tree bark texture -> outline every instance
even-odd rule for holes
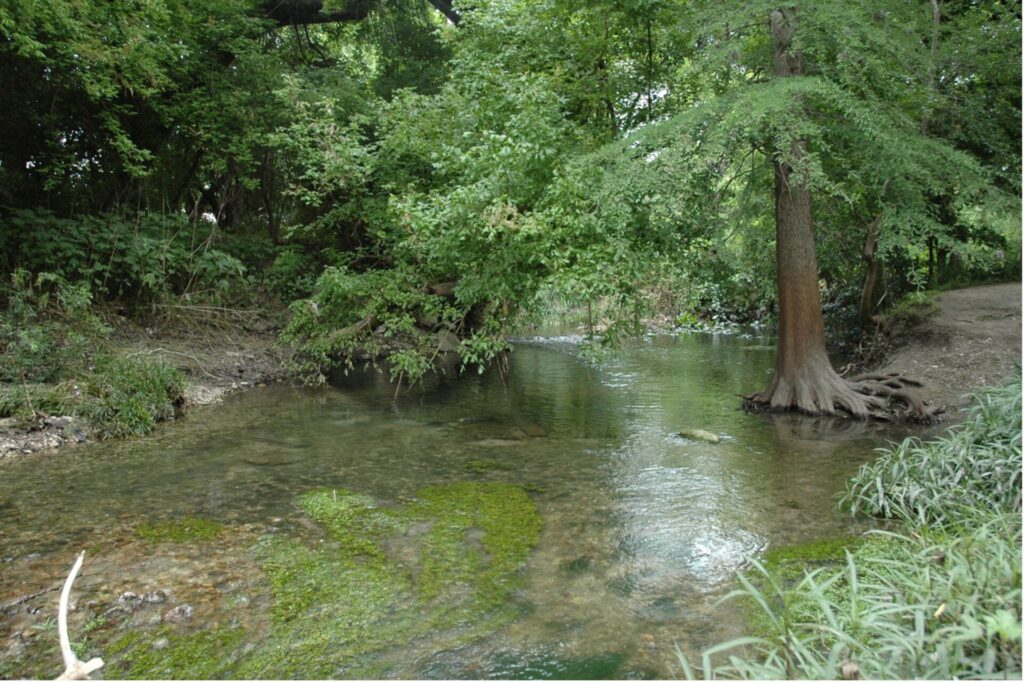
[[[859,418],[869,417],[869,401],[835,372],[827,355],[816,259],[810,193],[805,179],[795,176],[793,167],[780,156],[774,160],[776,224],[776,251],[779,309],[778,350],[773,380],[764,392],[747,397],[748,406],[778,410],[797,410],[812,414],[833,414],[840,408]],[[773,69],[776,79],[803,75],[803,55],[791,46],[797,23],[795,9],[776,9],[770,15],[773,44]],[[788,151],[790,159],[799,162],[807,153],[807,141],[795,140]]]
[[[858,317],[860,327],[864,330],[870,330],[874,322],[873,317],[875,291],[881,270],[881,264],[876,254],[879,232],[882,216],[878,215],[868,227],[868,234],[862,254],[866,264],[866,275],[859,306]]]

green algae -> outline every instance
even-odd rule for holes
[[[138,536],[146,540],[157,543],[169,542],[176,543],[209,541],[218,537],[225,527],[221,524],[207,519],[195,517],[185,517],[180,519],[161,522],[143,522],[137,529]]]
[[[229,677],[237,662],[245,637],[245,631],[240,628],[218,628],[185,633],[179,633],[167,627],[163,627],[153,632],[143,634],[138,631],[128,632],[107,647],[105,654],[109,662],[104,670],[107,677],[114,679],[194,679],[199,680],[222,679]]]
[[[488,667],[489,677],[517,680],[544,679],[593,680],[622,678],[621,669],[630,657],[624,652],[613,652],[577,657],[564,657],[551,652],[536,653],[532,654],[521,652],[505,652],[495,656]]]
[[[162,626],[154,630],[104,633],[113,641],[98,652],[108,661],[107,676],[132,679],[300,678],[367,677],[389,670],[413,647],[453,650],[490,634],[529,608],[514,598],[523,581],[522,567],[540,538],[541,520],[533,501],[521,487],[502,483],[469,482],[423,488],[414,500],[396,508],[379,505],[373,498],[340,489],[319,489],[299,497],[298,505],[323,532],[312,537],[265,536],[251,550],[267,578],[271,601],[267,629],[258,634],[234,626],[194,631]],[[223,528],[200,519],[186,519],[179,522],[141,525],[139,535],[155,541],[183,541],[214,538]]]
[[[845,562],[846,550],[853,551],[863,542],[863,537],[853,536],[840,536],[773,548],[766,553],[762,562],[766,569],[786,578],[801,578],[805,569],[812,569],[824,565],[837,564]]]
[[[270,641],[243,664],[239,672],[243,677],[333,677],[386,667],[377,657],[427,636],[442,641],[445,646],[461,646],[491,632],[521,611],[512,598],[521,583],[520,569],[539,539],[540,517],[528,495],[518,486],[498,483],[460,483],[423,488],[415,501],[398,509],[379,507],[372,498],[342,490],[317,490],[301,497],[298,504],[325,530],[328,541],[312,547],[294,538],[269,538],[256,549],[270,584],[273,601]],[[418,550],[416,558],[392,556],[387,549],[387,540],[413,542]]]
[[[488,459],[480,460],[474,459],[466,461],[463,466],[464,470],[470,473],[478,474],[482,474],[492,470],[509,470],[513,467],[508,463],[492,459]]]

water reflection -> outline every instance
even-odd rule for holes
[[[406,663],[401,676],[500,676],[521,670],[607,670],[614,661],[614,675],[668,675],[676,640],[691,649],[737,633],[740,623],[728,607],[710,607],[731,585],[734,572],[769,546],[858,530],[851,520],[834,512],[834,493],[874,448],[903,434],[892,427],[741,412],[737,396],[763,386],[770,376],[774,353],[764,339],[695,335],[642,339],[598,368],[580,361],[574,353],[580,338],[531,339],[515,348],[508,376],[444,376],[395,395],[395,387],[373,369],[340,377],[336,388],[317,391],[278,385],[231,398],[223,405],[200,409],[143,441],[95,444],[6,466],[0,479],[0,559],[39,553],[62,560],[87,537],[130,527],[141,520],[196,515],[266,528],[276,517],[298,518],[294,496],[317,486],[347,488],[389,502],[404,500],[426,485],[462,480],[514,481],[528,487],[544,519],[544,533],[527,569],[525,599],[534,608],[498,635],[449,657],[429,650],[395,656]],[[677,437],[683,428],[700,428],[721,436],[717,444]],[[500,661],[516,660],[514,671]]]

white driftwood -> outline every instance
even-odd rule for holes
[[[68,631],[67,618],[71,588],[74,581],[83,563],[85,551],[79,554],[65,582],[60,595],[58,619],[58,630],[60,647],[65,667],[64,671],[56,680],[90,680],[90,675],[104,665],[102,659],[96,657],[84,663],[78,659],[71,647]]]

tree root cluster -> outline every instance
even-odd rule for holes
[[[825,376],[816,376],[814,381],[799,381],[792,383],[776,377],[769,388],[763,392],[743,396],[744,408],[749,411],[797,411],[817,416],[845,413],[857,419],[873,419],[894,422],[908,421],[932,425],[940,421],[945,408],[928,405],[913,389],[922,386],[921,382],[896,373],[863,373],[845,379],[832,372]]]

